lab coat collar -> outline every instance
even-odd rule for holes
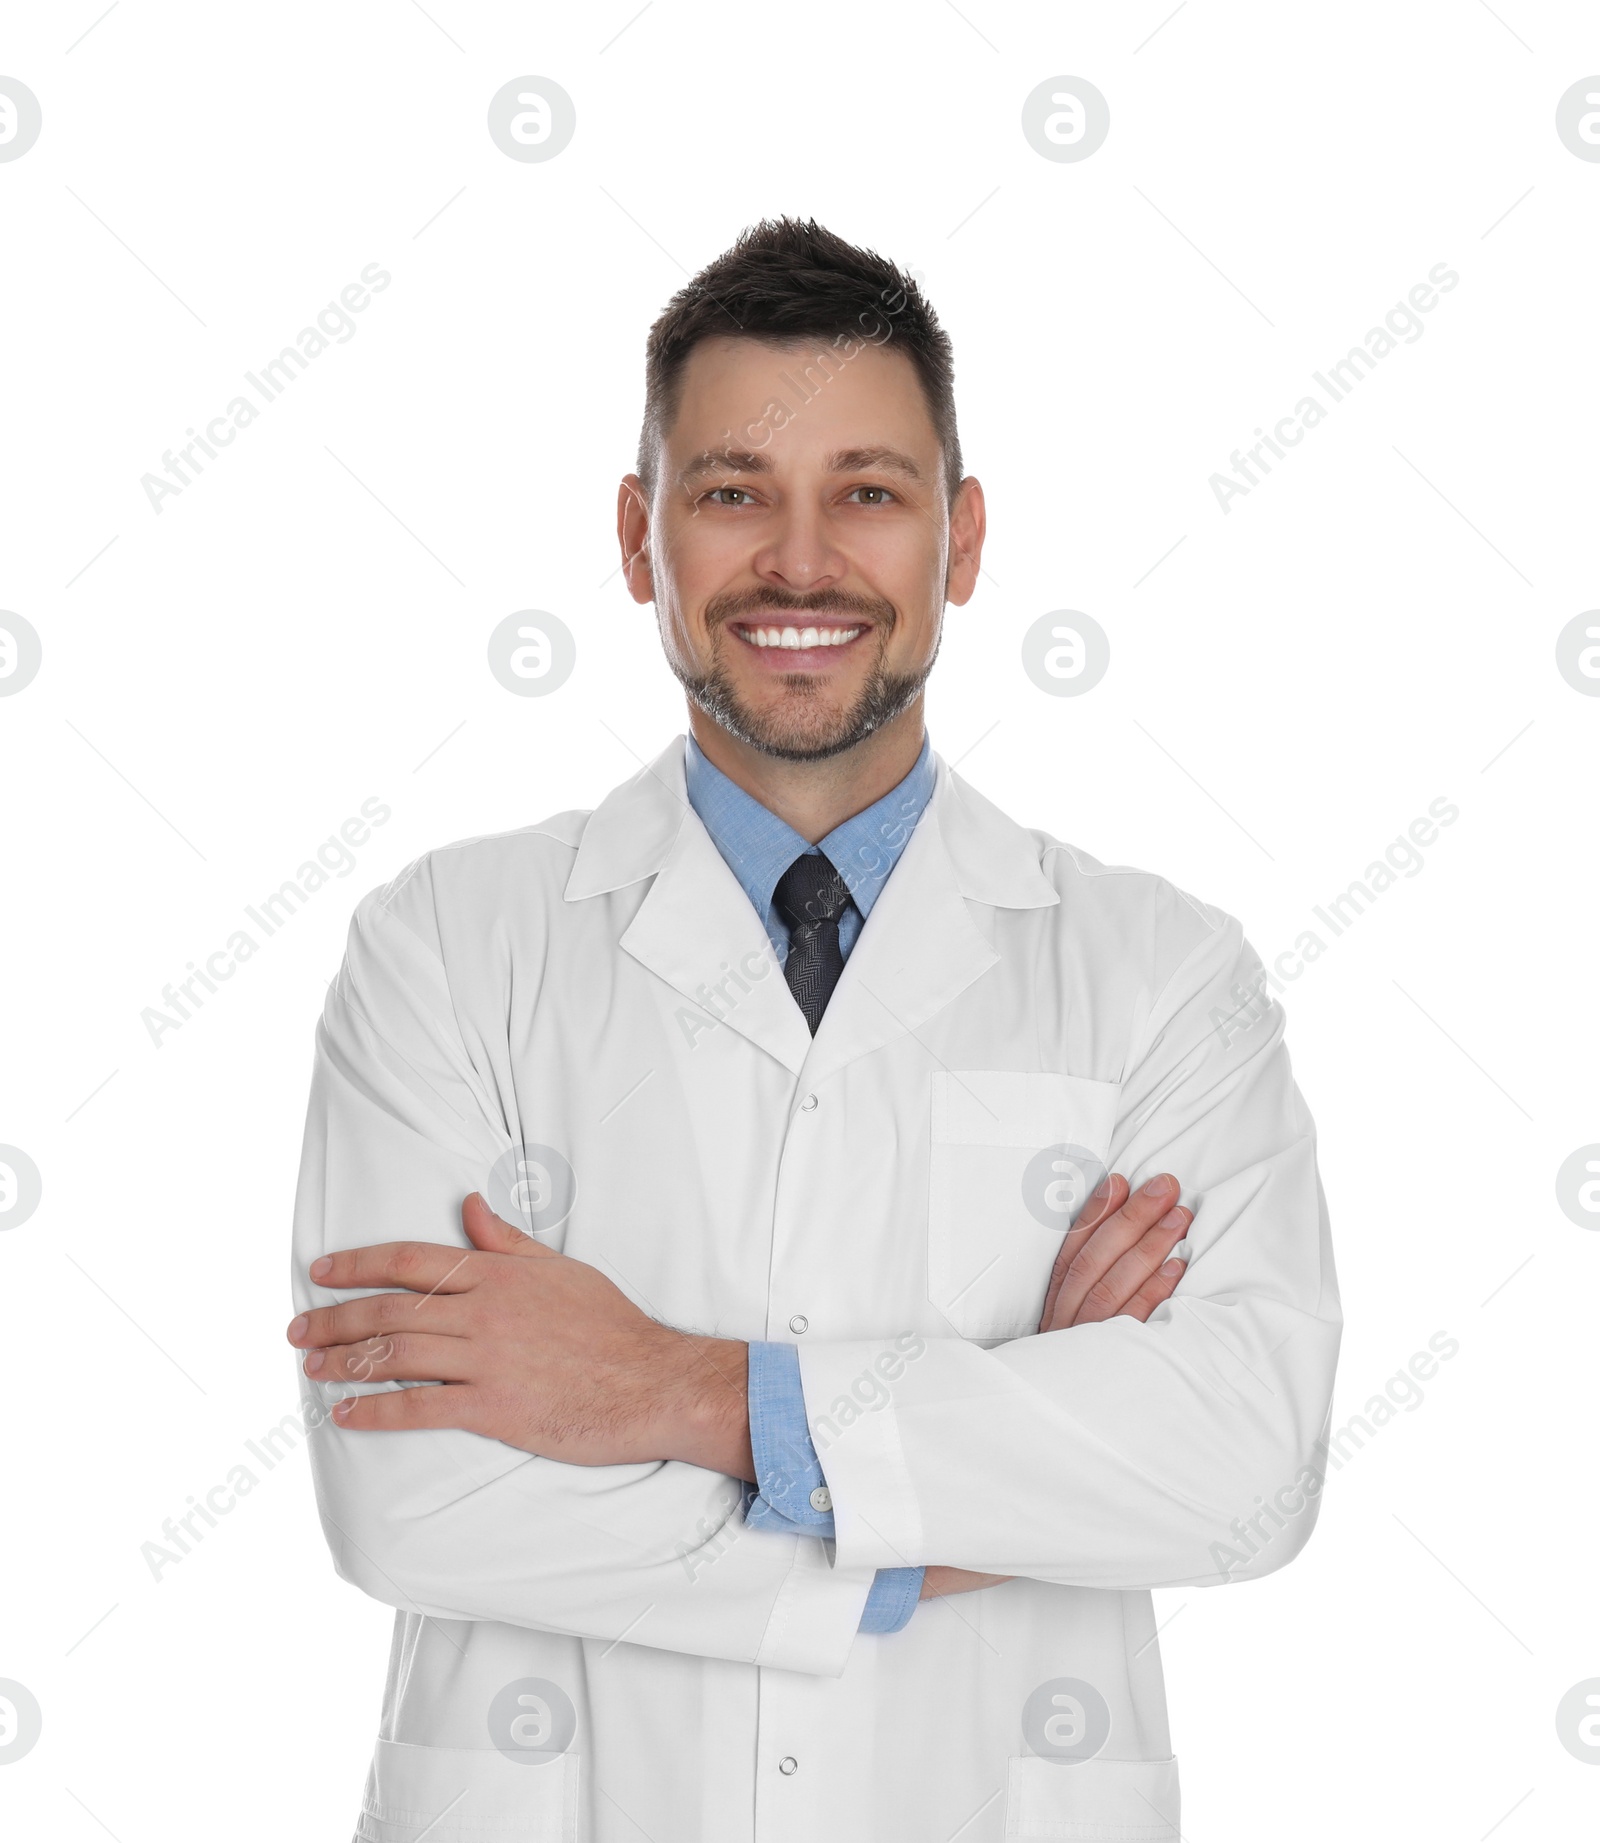
[[[687,800],[683,766],[684,738],[679,736],[652,762],[607,797],[589,818],[565,891],[567,901],[577,901],[653,877],[655,881],[621,940],[623,949],[664,979],[709,1018],[718,1018],[810,1082],[921,1026],[1000,960],[966,906],[968,901],[1010,909],[1054,905],[1060,897],[1040,869],[1037,843],[1027,832],[951,772],[937,752],[935,793],[856,941],[814,1040],[773,959],[762,923]],[[769,968],[741,993],[729,984],[729,967],[755,968],[758,958]]]

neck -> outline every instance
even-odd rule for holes
[[[902,713],[850,749],[818,761],[793,761],[771,756],[732,736],[692,703],[688,711],[693,738],[710,761],[733,782],[792,827],[808,844],[816,844],[841,824],[885,796],[911,771],[921,750],[924,730],[923,700],[920,695]]]

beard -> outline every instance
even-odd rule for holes
[[[694,704],[733,737],[768,756],[798,762],[819,761],[846,752],[905,711],[922,691],[938,652],[915,672],[892,672],[882,663],[895,613],[890,603],[834,591],[813,600],[772,588],[748,594],[714,598],[706,607],[706,622],[713,639],[713,663],[706,673],[684,672],[674,663],[672,669]],[[753,709],[741,696],[721,657],[723,645],[745,645],[729,630],[729,622],[756,614],[764,608],[832,615],[858,614],[870,621],[878,638],[878,655],[862,688],[842,710],[829,707],[827,690],[811,672],[780,675],[777,681],[789,695],[770,713]]]

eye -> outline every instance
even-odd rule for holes
[[[851,490],[846,496],[847,500],[855,499],[858,494],[867,496],[858,501],[862,504],[876,506],[894,502],[895,496],[890,490],[877,486],[863,485]]]
[[[704,496],[713,502],[733,507],[754,504],[754,498],[749,490],[737,487],[726,486],[715,490]]]

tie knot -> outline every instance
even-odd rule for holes
[[[825,855],[819,852],[808,852],[797,857],[779,880],[773,893],[776,906],[792,928],[813,927],[823,922],[837,922],[851,903],[851,896],[843,879]]]

